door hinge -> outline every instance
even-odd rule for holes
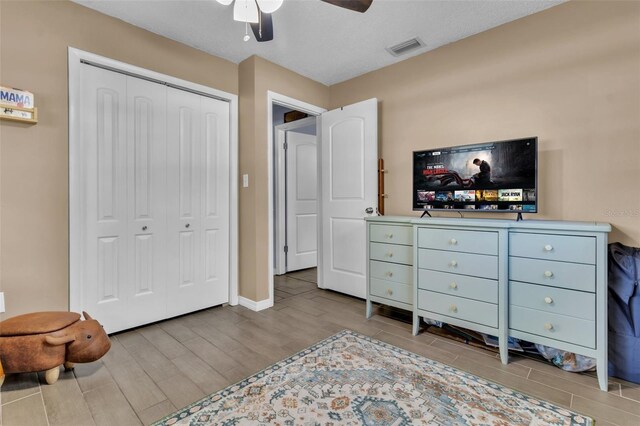
[[[284,248],[284,252],[285,254],[288,253],[288,245],[285,245]]]
[[[285,141],[283,144],[283,149],[286,150],[288,149],[288,143]]]

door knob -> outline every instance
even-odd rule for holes
[[[368,214],[373,214],[374,210],[373,207],[369,207],[365,209],[365,212]]]
[[[187,223],[185,226],[185,228],[189,228],[190,226],[191,225]]]
[[[142,231],[145,231],[149,228],[147,226],[143,226],[142,229]]]

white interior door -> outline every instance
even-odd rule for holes
[[[127,168],[127,97],[126,92],[127,76],[89,66],[83,68],[81,85],[82,91],[81,108],[83,115],[81,135],[82,141],[82,163],[84,211],[84,230],[81,279],[86,285],[83,291],[83,308],[101,321],[107,331],[123,329],[127,326],[128,297],[127,278],[127,206],[126,202],[127,186],[126,174]]]
[[[287,220],[286,242],[287,246],[286,257],[286,268],[287,272],[314,267],[317,265],[317,149],[316,136],[290,130],[286,132],[286,178],[287,206],[286,210]]]
[[[142,324],[160,320],[166,316],[166,178],[166,86],[133,77],[127,77],[127,197],[127,291],[128,307],[126,317],[130,324]]]
[[[167,206],[168,250],[168,315],[172,316],[223,303],[228,301],[229,185],[228,171],[229,109],[225,102],[199,96],[168,87],[167,98],[167,179],[168,202]]]
[[[323,287],[362,298],[366,298],[366,230],[364,218],[369,207],[374,211],[377,207],[377,98],[361,102],[321,114],[321,154],[320,158],[321,170],[321,229],[319,234],[322,241],[321,273],[320,278]]]

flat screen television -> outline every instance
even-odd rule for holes
[[[529,213],[537,213],[537,137],[526,138],[418,151],[413,153],[413,211],[428,211],[439,210]]]

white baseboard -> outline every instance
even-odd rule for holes
[[[239,296],[238,301],[239,305],[247,308],[253,311],[260,311],[269,308],[273,306],[273,301],[270,299],[265,299],[257,302],[241,296]]]

